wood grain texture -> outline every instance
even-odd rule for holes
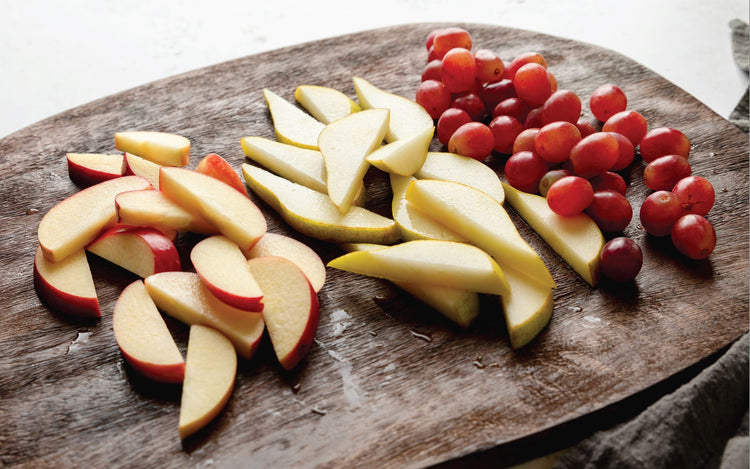
[[[522,235],[540,252],[558,284],[552,321],[536,340],[523,350],[511,351],[497,299],[485,298],[479,323],[464,332],[386,282],[328,269],[329,280],[320,293],[322,318],[316,341],[307,359],[294,372],[284,372],[275,362],[267,340],[256,359],[240,363],[234,392],[222,415],[206,429],[183,443],[178,436],[179,387],[155,386],[132,372],[119,353],[111,328],[111,312],[117,295],[135,277],[90,256],[104,316],[98,321],[86,322],[57,315],[38,301],[31,277],[37,225],[48,209],[77,190],[66,174],[65,152],[108,152],[114,149],[113,133],[122,130],[163,130],[184,135],[192,141],[192,167],[210,151],[222,155],[238,169],[245,160],[239,139],[252,135],[273,138],[273,128],[260,90],[265,86],[291,101],[297,84],[329,85],[355,97],[351,79],[358,75],[387,90],[412,98],[425,62],[424,38],[437,24],[414,24],[362,32],[233,60],[135,88],[84,105],[45,120],[0,140],[1,207],[0,256],[3,272],[0,324],[0,466],[175,467],[213,465],[220,467],[424,467],[494,448],[527,448],[523,442],[615,404],[670,377],[724,347],[748,330],[748,137],[685,92],[626,57],[598,47],[531,32],[477,24],[465,25],[478,45],[498,51],[505,60],[530,49],[543,53],[561,88],[571,89],[585,99],[601,84],[616,83],[628,93],[630,108],[643,113],[651,127],[670,126],[682,130],[692,141],[693,173],[707,177],[717,189],[717,202],[709,217],[718,230],[718,247],[706,262],[684,261],[666,241],[648,238],[638,226],[637,211],[647,191],[641,182],[642,166],[636,164],[627,172],[635,215],[626,232],[643,247],[646,262],[635,286],[587,286],[515,215]],[[391,195],[383,175],[371,170],[366,181],[370,206],[387,215]],[[260,201],[272,232],[289,233],[311,245],[326,262],[341,253],[334,247],[296,235]],[[169,322],[184,354],[188,328]],[[198,238],[183,235],[179,244],[185,254]],[[492,158],[487,163],[500,172],[504,160]],[[497,466],[525,456],[510,455]]]

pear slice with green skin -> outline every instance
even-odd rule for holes
[[[596,224],[587,214],[583,213],[573,216],[561,216],[553,212],[549,207],[545,198],[541,196],[520,191],[503,182],[507,202],[528,224],[563,260],[591,286],[596,285],[600,278],[600,253],[605,241],[601,231]]]
[[[416,281],[406,282],[394,281],[395,285],[437,311],[456,324],[463,328],[468,328],[478,316],[480,308],[479,295],[473,291],[448,287],[436,286]],[[376,249],[386,247],[382,245],[361,243],[346,243],[338,246],[348,252]]]
[[[332,260],[326,265],[330,267],[372,277],[381,278],[395,282],[412,282],[416,279],[431,285],[461,289],[490,294],[503,295],[509,292],[509,286],[502,269],[487,253],[473,245],[449,241],[429,240],[416,240],[376,249],[350,252]]]
[[[242,167],[243,174],[249,188],[272,208],[293,228],[304,235],[321,240],[339,243],[348,242],[366,242],[388,244],[396,242],[400,235],[397,225],[393,220],[361,207],[353,206],[347,212],[342,214],[327,195],[294,183],[261,168],[245,163]]]
[[[427,215],[406,199],[406,191],[409,185],[415,178],[408,176],[401,176],[394,174],[390,174],[390,182],[393,195],[392,206],[393,217],[400,231],[402,239],[407,240],[432,239],[463,242],[466,240],[446,226]]]
[[[434,121],[424,108],[412,100],[399,95],[382,90],[361,77],[353,77],[353,83],[359,102],[363,109],[382,108],[389,109],[391,113],[388,131],[385,138],[388,143],[397,140],[407,138],[423,131],[427,128],[434,126]]]
[[[299,85],[295,91],[295,100],[315,118],[322,123],[327,124],[361,110],[361,106],[342,92],[333,88],[315,85]]]
[[[510,287],[510,293],[500,297],[511,346],[515,349],[523,347],[536,337],[546,326],[550,321],[553,310],[553,289],[532,280],[527,276],[520,273],[514,269],[508,268],[503,270]]]
[[[434,127],[430,127],[409,137],[391,142],[375,150],[367,157],[367,161],[372,165],[381,170],[390,173],[405,176],[411,176],[421,168],[427,156],[428,150],[434,134]]]
[[[369,166],[366,157],[382,144],[389,123],[389,111],[385,109],[369,109],[348,116],[327,125],[320,133],[318,140],[318,146],[325,162],[327,191],[330,198],[341,213],[346,213],[355,201]]]
[[[262,91],[273,121],[274,129],[277,139],[281,142],[309,149],[318,149],[317,142],[318,136],[325,126],[324,124],[302,110],[292,103],[287,101],[275,93],[265,88]]]
[[[406,199],[437,220],[444,222],[470,243],[486,251],[503,267],[511,267],[522,272],[533,280],[552,288],[556,286],[552,277],[540,256],[521,236],[510,217],[500,203],[480,190],[456,182],[424,179],[412,181],[407,189]]]
[[[472,158],[448,152],[428,152],[424,162],[420,168],[414,175],[417,179],[434,179],[451,181],[461,183],[478,189],[486,193],[502,204],[505,198],[502,182],[496,173],[487,165]]]

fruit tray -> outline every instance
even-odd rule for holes
[[[511,211],[521,234],[541,255],[557,283],[552,321],[534,341],[518,351],[511,350],[497,298],[486,297],[477,323],[464,331],[385,281],[331,269],[320,295],[321,319],[315,342],[304,363],[289,373],[281,370],[267,341],[252,360],[240,360],[234,391],[221,415],[201,432],[182,442],[177,433],[180,387],[154,384],[134,373],[124,361],[112,334],[111,312],[117,296],[136,277],[100,259],[90,258],[102,310],[101,320],[89,321],[60,316],[42,304],[33,290],[32,271],[38,223],[51,206],[78,190],[66,175],[66,152],[112,152],[114,131],[155,129],[185,135],[192,141],[192,165],[209,152],[219,153],[238,170],[245,159],[239,140],[250,135],[274,138],[272,123],[263,98],[264,86],[293,102],[294,87],[301,84],[327,85],[354,97],[352,78],[359,75],[382,89],[413,98],[426,58],[423,39],[440,24],[411,24],[361,32],[253,55],[171,77],[100,99],[47,119],[0,140],[0,170],[3,176],[0,247],[4,277],[0,297],[4,310],[0,322],[0,464],[39,466],[105,466],[175,467],[213,465],[221,467],[421,467],[487,458],[502,466],[569,444],[592,427],[578,424],[595,414],[606,425],[615,423],[612,410],[645,394],[725,347],[748,330],[748,137],[687,93],[636,62],[600,47],[532,32],[480,24],[462,24],[478,43],[507,59],[530,50],[541,52],[560,84],[586,98],[600,85],[613,82],[628,92],[629,107],[642,113],[651,125],[676,127],[691,138],[693,172],[710,179],[718,193],[710,218],[717,231],[718,247],[706,261],[690,261],[678,255],[669,242],[646,236],[635,217],[626,231],[644,250],[644,264],[635,284],[588,286]],[[337,247],[296,234],[263,202],[255,198],[267,218],[269,231],[291,235],[313,247],[326,263],[343,252]],[[366,179],[369,206],[386,215],[390,207],[390,190],[384,176],[372,171]],[[642,182],[642,165],[634,164],[626,175],[635,215],[647,191]],[[188,328],[166,319],[184,354]],[[180,236],[181,248],[197,243],[198,237]],[[486,163],[500,172],[503,160],[491,157]]]

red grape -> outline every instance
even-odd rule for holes
[[[600,270],[603,276],[617,282],[629,282],[633,281],[642,268],[643,261],[643,257],[641,249],[636,242],[629,238],[620,236],[612,239],[605,244],[600,254]]]
[[[430,31],[427,36],[425,42],[425,47],[428,51],[432,48],[434,39],[437,34],[443,30],[441,29],[437,29]]]
[[[450,107],[451,99],[451,94],[442,82],[434,80],[427,80],[419,84],[416,93],[416,102],[424,108],[433,119],[438,119],[443,112]]]
[[[674,224],[679,218],[685,214],[682,204],[675,194],[669,191],[657,191],[650,194],[643,202],[640,209],[640,220],[642,225],[646,232],[654,236],[660,237],[669,235]]]
[[[547,202],[550,209],[559,215],[564,216],[571,216],[583,212],[592,202],[594,195],[592,187],[589,181],[579,176],[565,176],[552,184],[547,191]]]
[[[484,83],[493,82],[501,80],[504,74],[505,68],[502,59],[493,51],[486,49],[479,49],[474,54],[476,65],[476,73],[477,79]]]
[[[632,218],[632,207],[626,197],[619,192],[612,190],[594,191],[592,203],[584,210],[596,223],[602,231],[611,232],[619,232],[624,230],[628,225]]]
[[[646,162],[649,163],[659,157],[672,154],[681,156],[688,160],[691,146],[689,139],[680,131],[672,128],[664,127],[660,127],[651,130],[644,136],[640,143],[640,151],[642,159]]]
[[[524,125],[525,128],[540,128],[543,126],[541,114],[542,109],[539,107],[530,110],[527,115]]]
[[[535,137],[535,151],[546,161],[550,163],[560,163],[569,159],[571,149],[581,140],[580,132],[574,124],[566,121],[556,121],[543,126]]]
[[[590,109],[595,118],[602,122],[606,122],[611,117],[617,113],[626,110],[627,106],[627,98],[625,94],[617,85],[607,84],[601,86],[594,91],[591,96],[589,102]]]
[[[514,154],[507,160],[504,169],[504,174],[507,181],[511,186],[521,191],[535,194],[538,190],[539,182],[548,170],[547,166],[543,159],[531,151],[523,151]]]
[[[495,82],[484,84],[480,92],[480,95],[485,104],[486,112],[490,115],[498,103],[509,98],[517,97],[513,84],[509,79],[503,79],[502,80]]]
[[[472,118],[465,110],[457,108],[449,108],[441,114],[436,125],[436,132],[438,140],[444,145],[447,146],[449,141],[455,130],[464,124],[472,122]]]
[[[474,57],[470,51],[463,48],[458,47],[450,50],[446,53],[442,59],[441,73],[442,81],[451,93],[459,93],[471,90],[475,83],[476,75],[476,65]]]
[[[558,89],[558,82],[556,77],[548,68],[547,73],[550,84],[550,89],[552,93],[556,92]]]
[[[679,180],[691,175],[691,166],[685,158],[679,155],[666,155],[657,158],[648,163],[644,169],[643,175],[644,181],[646,186],[653,190],[671,190]]]
[[[546,197],[548,191],[550,186],[555,182],[563,177],[573,175],[569,170],[558,168],[549,171],[543,176],[539,182],[539,195]]]
[[[546,68],[536,63],[527,63],[518,69],[513,80],[514,87],[519,98],[520,98],[534,108],[542,106],[552,93],[549,77]]]
[[[470,122],[460,126],[453,134],[449,140],[448,147],[449,152],[473,158],[480,161],[484,160],[491,154],[495,141],[492,131],[485,124],[478,122]]]
[[[614,172],[608,171],[592,177],[589,180],[595,192],[603,190],[613,190],[622,194],[622,195],[626,195],[627,187],[627,183],[621,175]]]
[[[538,128],[529,128],[524,130],[518,134],[514,142],[512,152],[513,154],[517,153],[521,151],[535,151],[535,138],[538,133],[540,129]]]
[[[704,259],[712,253],[716,245],[717,239],[715,229],[711,223],[703,216],[695,214],[686,214],[676,221],[671,231],[671,240],[677,250],[687,257],[697,260]]]
[[[515,57],[506,68],[506,77],[513,81],[517,72],[522,66],[532,62],[541,65],[545,68],[547,67],[546,62],[542,55],[536,52],[525,52]]]
[[[582,107],[580,99],[575,93],[569,90],[560,90],[552,93],[542,106],[542,120],[544,124],[560,121],[566,121],[575,124],[580,117]]]
[[[619,147],[616,138],[610,134],[605,132],[598,132],[582,139],[570,150],[570,162],[575,173],[585,178],[590,178],[596,175],[610,170],[617,159],[619,155]]]
[[[635,157],[635,148],[631,141],[625,136],[619,133],[614,132],[610,132],[611,135],[615,137],[618,143],[618,157],[615,163],[612,165],[611,170],[618,171],[626,168],[632,163]]]
[[[454,96],[451,102],[450,107],[462,109],[468,113],[474,121],[481,121],[485,114],[485,107],[484,103],[478,94],[470,91],[470,92],[461,93]]]
[[[425,67],[421,76],[421,81],[425,81],[430,79],[438,81],[442,81],[442,72],[441,74],[442,60],[431,60]]]
[[[685,213],[689,213],[701,215],[707,215],[713,206],[715,201],[715,191],[712,184],[706,179],[700,176],[689,176],[677,182],[673,188],[672,191],[681,202]]]
[[[635,147],[638,145],[647,132],[647,123],[644,117],[639,113],[635,111],[630,111],[626,110],[618,113],[610,117],[603,125],[602,131],[607,132],[617,132],[627,137]]]
[[[437,57],[442,59],[448,51],[454,48],[462,48],[467,50],[471,50],[472,44],[472,38],[468,31],[459,27],[449,27],[439,30],[433,37],[432,47],[434,50]]]
[[[511,154],[516,137],[524,130],[523,124],[516,118],[509,116],[500,115],[491,120],[489,127],[494,137],[494,150],[499,153],[506,154]]]
[[[492,116],[496,117],[499,115],[506,115],[514,117],[523,123],[525,121],[529,111],[531,110],[530,106],[517,97],[516,97],[503,100],[496,105],[492,112]]]
[[[582,139],[583,138],[596,132],[596,129],[592,123],[588,120],[582,117],[577,120],[575,124],[578,128],[581,134]]]

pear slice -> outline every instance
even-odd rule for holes
[[[353,77],[353,83],[359,102],[363,109],[382,108],[389,109],[391,113],[388,131],[385,138],[389,142],[409,137],[421,132],[434,125],[434,121],[424,108],[411,99],[382,90],[361,77]]]
[[[434,134],[434,127],[430,127],[409,137],[391,142],[377,149],[367,157],[367,161],[374,166],[383,171],[404,176],[410,176],[420,169],[426,158],[428,150]]]
[[[502,204],[505,198],[502,183],[497,174],[487,165],[475,159],[457,154],[445,152],[428,152],[425,160],[421,167],[414,175],[417,179],[434,179],[458,182],[478,189],[486,193]]]
[[[407,200],[437,219],[443,221],[473,244],[489,253],[501,266],[514,268],[543,285],[554,288],[555,282],[538,253],[523,240],[510,217],[501,204],[483,192],[468,186],[450,181],[430,180],[414,180],[408,187],[406,195]]]
[[[406,199],[406,193],[409,183],[416,179],[409,176],[402,176],[390,174],[390,182],[393,194],[392,207],[393,217],[398,226],[402,239],[406,240],[433,239],[463,242],[466,240],[446,226],[424,213],[417,207]]]
[[[287,101],[280,96],[269,90],[264,88],[263,91],[265,100],[272,117],[275,133],[279,141],[305,148],[314,149],[318,149],[317,142],[318,136],[325,125],[293,104]]]
[[[369,165],[366,159],[368,155],[381,145],[388,126],[389,114],[388,109],[371,109],[353,114],[338,120],[326,126],[320,133],[318,140],[318,145],[325,161],[327,189],[329,197],[342,213],[346,213],[352,205],[362,184]]]
[[[415,240],[378,249],[351,252],[331,260],[327,266],[355,273],[397,282],[409,282],[418,279],[426,284],[467,290],[483,293],[502,295],[509,293],[509,286],[502,269],[487,253],[473,245],[449,241],[429,240]]]
[[[299,104],[303,107],[314,117],[322,123],[327,124],[361,110],[361,107],[356,102],[340,91],[329,87],[313,85],[299,85],[295,91],[295,98]]]
[[[553,290],[532,280],[514,269],[505,269],[506,278],[510,286],[510,293],[502,296],[501,301],[507,329],[512,347],[518,349],[530,342],[549,323],[553,310]]]
[[[447,318],[463,328],[468,328],[479,314],[480,306],[479,295],[475,292],[467,290],[454,288],[431,285],[417,281],[404,282],[394,281],[395,285],[437,311]],[[346,243],[338,246],[348,252],[375,249],[386,247],[382,245],[362,243]]]
[[[327,195],[294,183],[261,168],[245,163],[242,167],[243,174],[249,188],[276,211],[290,226],[306,236],[322,240],[340,243],[345,242],[367,242],[389,244],[396,242],[399,237],[399,232],[396,224],[393,220],[357,206],[353,206],[347,213],[342,214]]]
[[[604,237],[595,222],[585,213],[566,217],[556,214],[549,208],[545,198],[541,196],[520,191],[503,182],[507,202],[528,224],[563,260],[592,287],[600,280],[599,262],[601,250],[604,244]]]

